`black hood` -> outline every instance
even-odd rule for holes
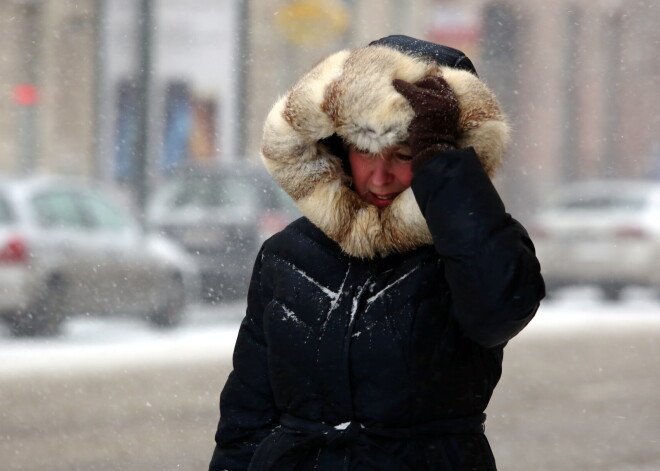
[[[478,75],[474,66],[470,59],[461,51],[450,47],[402,35],[391,35],[386,37],[373,41],[368,45],[379,45],[393,48],[413,57],[420,57],[429,59],[435,62],[439,65],[447,66],[468,71],[478,77]]]

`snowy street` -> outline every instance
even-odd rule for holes
[[[0,462],[6,471],[123,470],[204,470],[212,452],[219,391],[229,370],[231,350],[244,306],[240,303],[219,307],[196,307],[189,311],[186,322],[176,330],[160,332],[137,320],[81,318],[67,322],[64,334],[56,339],[21,340],[11,338],[4,329],[0,334]],[[660,467],[660,303],[643,294],[627,296],[619,303],[605,303],[588,291],[574,293],[546,303],[528,329],[506,348],[503,377],[488,410],[487,433],[501,470],[652,471]]]
[[[0,471],[209,471],[373,471],[660,471],[660,0],[478,0],[462,1],[424,0],[0,0]],[[215,452],[221,391],[224,416]]]

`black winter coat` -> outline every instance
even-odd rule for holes
[[[221,415],[210,469],[236,471],[351,470],[356,471],[495,470],[494,459],[483,431],[484,412],[501,374],[503,348],[532,318],[545,292],[531,241],[522,226],[505,212],[502,202],[471,148],[441,153],[417,171],[411,187],[433,238],[433,244],[368,260],[350,256],[305,217],[298,220],[264,243],[256,262],[248,296],[248,312],[241,326],[234,354],[234,368],[221,395]]]

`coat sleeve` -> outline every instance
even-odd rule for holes
[[[435,248],[445,263],[445,275],[452,292],[454,316],[466,335],[487,348],[504,344],[523,329],[534,315],[545,293],[545,289],[534,247],[525,229],[506,212],[502,201],[472,148],[441,152],[423,165],[415,174],[411,185],[416,199],[433,237]]]
[[[257,257],[249,287],[247,312],[239,330],[233,356],[233,370],[230,374],[220,396],[220,418],[215,438],[216,445],[209,468],[210,471],[245,471],[259,443],[279,424],[277,411],[271,391],[267,365],[266,345],[262,325],[262,320],[264,305],[264,295],[261,281],[262,249]]]

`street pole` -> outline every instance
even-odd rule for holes
[[[578,65],[579,32],[580,13],[576,10],[568,10],[565,15],[563,51],[563,101],[561,107],[562,114],[561,133],[560,178],[562,182],[569,182],[578,178],[579,172],[577,144],[579,124],[578,119],[577,69]]]
[[[236,157],[241,160],[247,159],[247,110],[248,106],[247,91],[249,88],[249,66],[248,56],[250,52],[248,32],[249,32],[249,5],[248,0],[239,0],[237,8],[237,25],[238,39],[235,52],[236,68],[236,91],[237,93],[235,131],[236,140],[235,142],[236,156],[232,156],[232,158]]]
[[[601,163],[600,176],[605,178],[614,176],[622,169],[617,166],[617,162],[621,157],[621,125],[620,121],[621,105],[620,95],[621,83],[621,63],[623,55],[621,50],[622,36],[622,18],[620,12],[613,12],[607,26],[604,43],[607,56],[603,70],[603,75],[605,83],[604,104],[604,144],[602,152],[603,157]]]
[[[19,165],[19,174],[28,175],[34,172],[38,165],[39,130],[38,125],[38,102],[39,62],[40,58],[39,49],[40,41],[39,28],[42,5],[35,3],[27,3],[24,7],[25,26],[22,32],[23,48],[22,80],[26,87],[30,88],[36,95],[31,103],[22,103],[18,109],[18,119],[19,125],[18,129]]]
[[[103,135],[103,131],[105,127],[105,118],[103,118],[103,91],[105,87],[105,65],[104,61],[106,44],[103,21],[106,13],[106,0],[95,0],[94,4],[95,14],[95,19],[93,23],[94,30],[93,39],[95,43],[94,64],[94,92],[93,105],[95,110],[94,115],[95,124],[94,129],[92,175],[99,180],[105,176],[103,171],[102,158],[103,153],[102,149]]]
[[[137,69],[135,78],[136,84],[136,102],[137,126],[134,145],[134,156],[136,160],[135,171],[133,178],[133,188],[137,206],[140,212],[140,217],[143,217],[149,190],[148,171],[149,167],[148,156],[149,104],[151,73],[151,43],[152,21],[152,0],[140,0],[137,18],[137,27],[138,51]]]

